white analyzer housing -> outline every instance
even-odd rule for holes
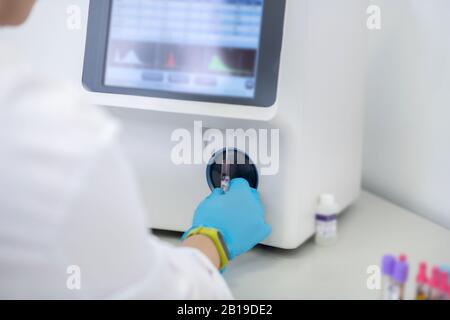
[[[262,165],[258,148],[237,146],[248,155],[257,168],[257,184],[267,212],[267,222],[273,227],[273,233],[263,244],[288,249],[296,248],[314,234],[314,217],[319,197],[323,193],[333,193],[340,205],[345,208],[357,198],[360,191],[363,117],[366,70],[367,42],[366,14],[367,2],[359,0],[286,0],[281,28],[279,59],[269,66],[278,78],[275,84],[274,103],[253,105],[248,98],[245,103],[220,98],[209,99],[208,95],[185,96],[177,95],[173,97],[156,94],[153,86],[148,94],[144,88],[130,93],[127,89],[107,90],[104,82],[98,85],[85,83],[93,103],[104,106],[124,107],[113,112],[125,119],[125,137],[128,149],[136,165],[145,200],[150,212],[150,225],[156,229],[184,231],[190,227],[193,213],[197,205],[211,191],[206,174],[208,161],[195,161],[194,149],[205,152],[210,136],[231,129],[242,129],[235,132],[242,138],[256,132],[258,141],[265,138],[264,131],[268,134],[268,145],[263,155],[269,156]],[[173,162],[174,151],[186,132],[191,133],[193,164]],[[102,29],[91,1],[89,27]],[[256,0],[255,5],[284,5],[282,0]],[[258,54],[260,59],[269,59],[263,52],[271,46],[260,44]],[[272,22],[262,21],[262,42]],[[89,82],[96,76],[86,71],[86,60],[84,82]],[[88,33],[86,56],[89,52],[92,35]],[[149,72],[146,79],[156,80],[159,76]],[[127,127],[127,121],[140,124]],[[268,19],[270,13],[266,12],[261,19]],[[98,65],[108,65],[108,61],[101,63],[97,59]],[[237,147],[223,143],[224,148]],[[275,33],[267,37],[277,37]]]

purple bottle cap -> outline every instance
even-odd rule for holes
[[[400,283],[404,283],[407,281],[409,268],[407,263],[403,261],[400,261],[395,264],[395,267],[393,276],[394,280]]]
[[[392,276],[394,272],[396,262],[396,258],[392,255],[388,255],[388,254],[383,256],[382,261],[381,268],[382,274],[390,276]]]

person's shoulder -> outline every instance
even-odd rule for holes
[[[16,92],[9,100],[7,116],[13,125],[11,133],[23,135],[28,132],[30,136],[40,137],[49,145],[58,148],[70,149],[74,152],[91,152],[102,144],[110,142],[114,139],[119,128],[118,122],[102,108],[89,104],[83,93],[82,88],[72,84],[30,75],[20,81],[16,87]]]
[[[106,129],[112,126],[116,126],[118,122],[101,107],[90,104],[87,99],[81,88],[73,84],[66,82],[59,82],[49,79],[35,79],[32,83],[28,90],[30,94],[25,99],[27,100],[22,107],[26,108],[35,115],[52,122],[58,122],[64,124],[68,129],[81,130],[85,133],[100,134]]]

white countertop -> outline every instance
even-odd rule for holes
[[[410,299],[414,298],[415,278],[419,262],[423,260],[433,265],[450,264],[450,231],[369,193],[362,192],[360,199],[339,217],[339,240],[335,245],[328,247],[317,246],[312,239],[296,250],[284,250],[260,246],[232,262],[225,273],[225,277],[236,299],[379,299],[380,291],[368,289],[366,283],[369,276],[366,269],[371,265],[378,265],[383,254],[388,253],[397,254],[406,253],[410,264],[410,274],[407,286],[406,298]],[[178,243],[179,234],[164,232],[156,232],[159,237],[172,243]]]

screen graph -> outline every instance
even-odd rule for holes
[[[105,85],[220,96],[244,97],[253,98],[255,91],[264,0],[113,0],[110,22],[110,30],[105,77]]]

